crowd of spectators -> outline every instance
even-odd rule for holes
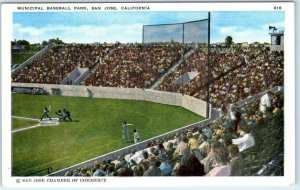
[[[32,83],[58,84],[72,71],[77,67],[82,68],[86,68],[90,69],[93,68],[99,59],[109,52],[109,46],[102,45],[86,44],[63,44],[61,45],[56,45],[49,50],[44,54],[34,59],[31,65],[27,66],[20,71],[12,80],[13,82]]]
[[[103,86],[116,87],[143,88],[147,87],[152,84],[163,74],[181,58],[186,50],[186,47],[176,43],[172,44],[140,44],[136,43],[134,44],[123,44],[116,48],[114,50],[112,54],[100,64],[99,68],[90,75],[85,81],[85,85],[99,86]]]
[[[202,50],[199,49],[187,59],[186,63],[179,66],[176,71],[169,74],[157,89],[159,90],[177,92],[190,95],[201,99],[206,100],[207,92],[207,87],[209,84],[210,102],[215,107],[220,107],[225,102],[235,102],[275,86],[283,86],[284,62],[284,56],[283,52],[271,52],[261,47],[252,47],[246,49],[232,52],[228,51],[218,52],[220,51],[212,51],[211,56],[210,79],[209,81],[206,75],[207,67],[207,58]],[[193,70],[199,72],[198,76],[182,86],[173,82],[183,74]]]
[[[222,111],[222,117],[204,124],[200,126],[189,128],[182,132],[174,135],[161,138],[149,143],[143,150],[134,151],[130,154],[126,155],[119,155],[116,160],[106,160],[102,162],[95,161],[93,166],[85,166],[65,173],[66,176],[244,176],[247,167],[252,168],[256,168],[257,172],[260,168],[252,166],[248,166],[249,162],[245,159],[249,150],[256,148],[257,154],[261,154],[264,158],[269,159],[274,156],[274,152],[264,154],[260,140],[264,138],[265,133],[255,132],[257,129],[262,130],[270,124],[269,119],[274,120],[283,119],[283,91],[275,93],[270,93],[271,105],[267,111],[263,112],[259,109],[260,99],[239,106],[235,104],[228,105]],[[283,123],[275,124],[277,129],[283,129]],[[272,136],[273,140],[282,141],[283,137],[279,140],[277,136]],[[275,154],[281,148],[275,147]],[[263,147],[271,150],[270,145]],[[283,148],[283,142],[280,146]]]
[[[190,94],[202,87],[207,83],[206,74],[208,68],[207,57],[207,48],[197,48],[192,55],[188,57],[188,59],[177,67],[176,70],[168,74],[158,88],[158,90],[169,91],[187,91],[184,89],[182,89],[181,85],[174,83],[175,80],[184,74],[188,72],[194,71],[198,72],[198,76],[188,85],[191,92],[186,92]],[[217,78],[228,72],[233,69],[241,65],[244,59],[245,54],[246,54],[245,50],[241,49],[237,50],[235,49],[231,49],[221,50],[212,48],[210,51],[210,74],[212,78]]]

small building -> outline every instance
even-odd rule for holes
[[[277,32],[269,33],[271,37],[271,45],[269,45],[270,49],[270,51],[284,51],[284,31],[281,31]]]

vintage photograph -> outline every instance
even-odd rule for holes
[[[241,9],[222,8],[222,3],[202,7],[201,3],[171,4],[148,3],[128,4],[15,4],[10,7],[11,23],[11,31],[7,38],[10,61],[10,71],[7,83],[10,88],[10,126],[8,134],[11,144],[9,151],[10,168],[2,167],[18,185],[33,182],[71,183],[75,176],[81,182],[103,182],[125,176],[129,176],[138,180],[147,177],[155,177],[180,180],[187,176],[191,177],[208,178],[219,176],[228,177],[250,177],[255,180],[260,177],[271,179],[288,176],[286,169],[288,159],[286,145],[290,143],[285,137],[287,128],[294,130],[294,126],[287,126],[285,118],[286,100],[289,90],[286,77],[290,74],[286,67],[294,68],[294,64],[286,55],[286,47],[292,34],[289,28],[288,3],[264,3],[259,10],[248,10],[247,5],[240,4]]]

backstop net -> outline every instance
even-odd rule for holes
[[[208,32],[209,34],[208,25],[209,19],[203,19],[205,20],[200,20],[182,23],[167,24],[149,25],[144,25],[143,28],[143,43],[152,43],[173,42],[178,42],[184,44],[194,43],[201,44],[208,44]]]

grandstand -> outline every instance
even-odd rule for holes
[[[209,40],[209,19],[190,22],[161,25],[145,25],[143,29],[143,43],[83,44],[74,44],[50,45],[38,55],[21,65],[12,74],[12,91],[20,93],[31,93],[34,88],[42,89],[43,94],[102,98],[140,100],[183,107],[207,119],[152,137],[141,142],[106,154],[72,166],[66,166],[57,171],[48,168],[48,176],[203,176],[207,175],[244,176],[284,176],[283,165],[284,161],[283,152],[283,138],[284,126],[283,122],[284,76],[284,52],[270,52],[263,46],[233,47],[210,47]],[[245,150],[233,145],[236,139],[244,139],[247,135],[254,139],[254,143]],[[259,109],[260,99],[268,91],[272,92],[270,96],[272,101],[267,111],[263,112]],[[192,38],[195,30],[200,33]],[[162,36],[162,31],[170,31]],[[206,114],[209,107],[210,114]]]

